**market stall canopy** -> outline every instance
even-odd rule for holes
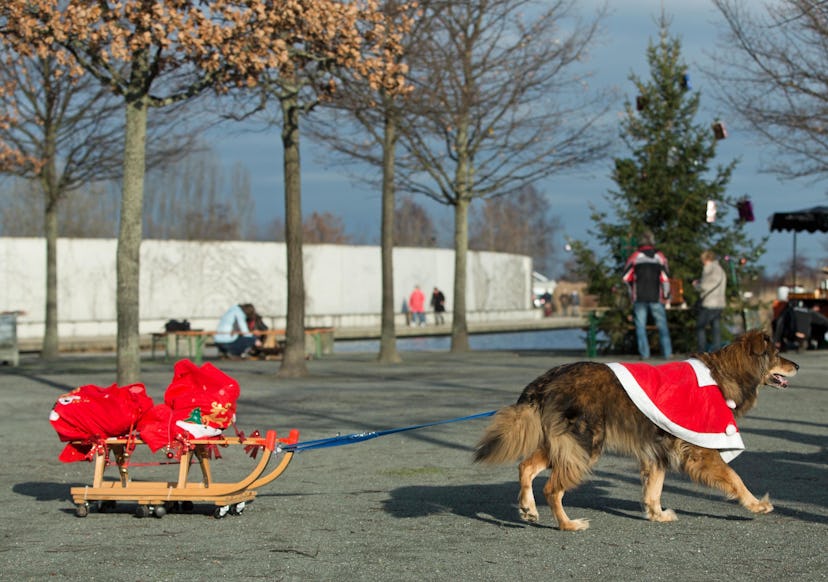
[[[770,231],[788,231],[801,232],[806,231],[811,233],[819,231],[824,232],[828,232],[828,206],[818,206],[813,208],[790,212],[778,212],[773,214],[771,218]]]

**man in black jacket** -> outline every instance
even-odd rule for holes
[[[641,244],[628,258],[624,268],[623,280],[628,286],[633,304],[633,311],[637,342],[640,358],[645,359],[650,358],[650,350],[646,327],[648,314],[651,314],[659,334],[663,357],[672,358],[672,346],[666,316],[665,304],[670,299],[670,287],[668,262],[664,254],[656,249],[652,232],[646,231],[641,237]]]

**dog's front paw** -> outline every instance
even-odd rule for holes
[[[769,497],[767,494],[761,499],[746,505],[746,508],[750,511],[754,513],[761,514],[766,514],[772,512],[774,508],[772,504],[769,499]]]
[[[658,512],[654,512],[647,510],[646,516],[648,520],[655,522],[672,522],[677,520],[677,515],[673,510],[669,509],[663,509]]]
[[[519,507],[519,515],[521,520],[531,523],[537,523],[539,520],[539,515],[536,509],[528,507]]]

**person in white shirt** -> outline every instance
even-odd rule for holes
[[[256,316],[255,307],[249,303],[232,305],[222,316],[221,316],[214,339],[219,352],[230,357],[247,357],[254,347],[261,347],[261,341],[250,331],[248,320],[254,321]]]

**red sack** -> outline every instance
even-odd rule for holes
[[[152,452],[155,452],[171,443],[175,442],[180,437],[185,438],[192,438],[188,431],[177,425],[177,421],[183,420],[188,416],[185,411],[174,411],[166,404],[158,404],[147,412],[139,419],[137,429],[141,438],[145,442]]]
[[[199,368],[189,360],[181,360],[175,364],[173,380],[165,392],[165,403],[157,405],[139,420],[138,430],[142,439],[153,452],[175,441],[180,437],[185,439],[210,437],[220,435],[222,430],[228,427],[235,418],[236,404],[240,391],[238,384],[235,380],[208,362]]]
[[[114,384],[107,388],[91,385],[85,385],[59,397],[50,414],[49,418],[61,441],[82,441],[92,443],[108,438],[128,435],[136,426],[139,418],[147,411],[153,407],[153,401],[147,394],[143,384],[136,384],[120,387]],[[87,459],[91,444],[79,447],[69,444],[60,457],[62,461],[69,462]]]
[[[192,418],[191,422],[214,428],[226,429],[235,418],[236,404],[240,391],[237,381],[208,362],[199,367],[189,360],[181,360],[175,364],[173,380],[166,391],[164,401],[174,411],[186,410]]]

